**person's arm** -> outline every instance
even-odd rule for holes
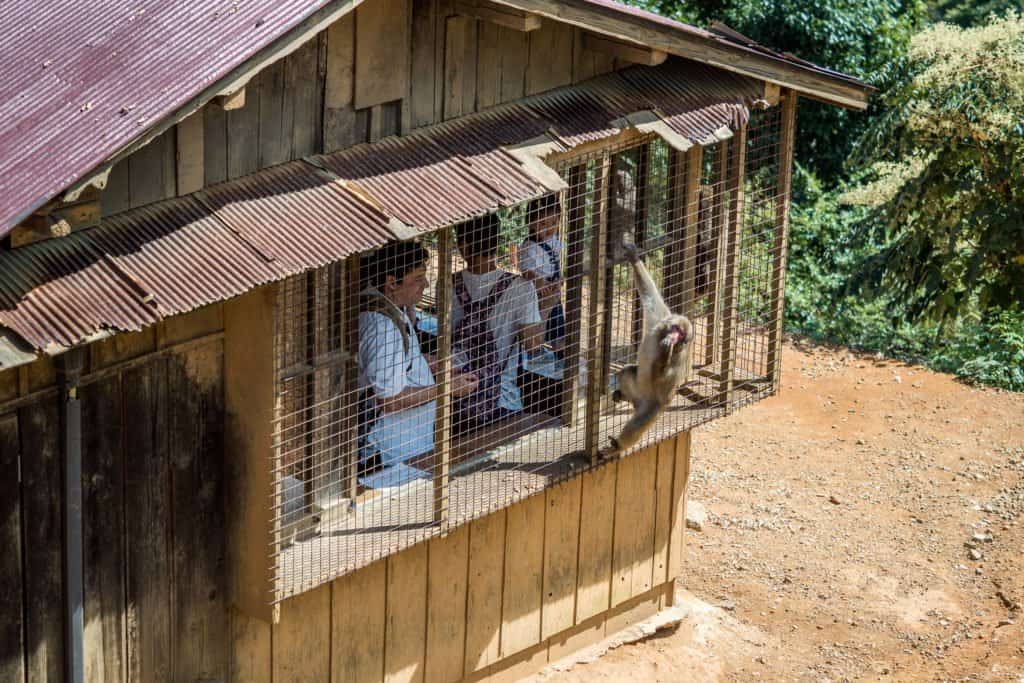
[[[437,399],[437,385],[422,387],[406,387],[396,395],[390,397],[378,398],[378,405],[384,414],[393,413],[412,408],[428,403]]]
[[[537,291],[530,283],[524,281],[516,287],[514,293],[517,298],[515,307],[517,324],[516,328],[524,348],[528,353],[533,352],[541,348],[544,342],[545,326],[539,310]]]
[[[539,313],[542,320],[546,319],[551,310],[557,302],[555,297],[557,290],[553,288],[553,285],[534,271],[527,271],[522,274],[524,279],[534,287],[538,302]]]

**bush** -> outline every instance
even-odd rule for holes
[[[858,240],[856,227],[868,224],[875,218],[862,207],[840,206],[835,193],[830,193],[806,170],[797,166],[794,175],[794,204],[791,215],[790,252],[786,291],[786,329],[816,339],[925,365],[935,370],[952,373],[969,382],[1024,392],[1024,312],[1018,309],[990,308],[981,313],[976,301],[972,312],[944,323],[925,320],[914,321],[899,294],[862,286],[865,269],[872,269],[879,255],[885,253],[886,245],[880,241]]]
[[[931,356],[929,364],[937,370],[953,373],[968,381],[1016,391],[1024,391],[1024,310],[989,309],[980,320],[961,325],[955,336]]]

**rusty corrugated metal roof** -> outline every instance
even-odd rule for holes
[[[0,164],[0,237],[11,229],[21,217],[71,185],[136,139],[145,138],[158,123],[227,75],[246,60],[328,5],[347,5],[329,0],[213,0],[209,2],[168,2],[164,0],[93,0],[87,3],[48,2],[13,0],[0,4]]]
[[[123,277],[133,283],[136,293],[163,317],[183,313],[208,304],[224,300],[281,277],[283,271],[246,242],[237,238],[230,228],[210,215],[195,198],[185,197],[140,208],[106,220],[99,228],[84,233]],[[110,328],[123,329],[121,321],[113,319],[106,322]]]
[[[140,292],[127,280],[123,278],[95,245],[90,234],[82,233],[3,253],[0,257],[0,324],[14,331],[34,348],[45,351],[81,343],[103,329],[138,330],[161,319],[155,307],[143,302]]]
[[[712,131],[733,128],[746,120],[749,105],[762,92],[757,81],[719,73],[691,63],[671,61],[659,67],[637,67],[428,128],[415,133],[271,168],[179,198],[136,209],[105,219],[99,228],[0,253],[0,322],[37,349],[53,351],[80,343],[105,330],[129,331],[306,270],[382,244],[393,238],[405,238],[537,197],[565,185],[542,161],[545,155],[613,135],[630,126],[665,136],[669,144],[701,144]]]
[[[402,231],[380,212],[307,163],[299,161],[288,163],[242,178],[205,189],[195,195],[211,215],[236,233],[269,261],[274,261],[278,274],[283,276],[336,261],[340,254],[349,254],[378,246]]]

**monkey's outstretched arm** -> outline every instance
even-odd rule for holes
[[[618,437],[610,439],[615,453],[620,453],[630,448],[637,443],[650,426],[656,421],[662,411],[660,404],[654,401],[641,401],[636,404],[634,414],[624,427]]]
[[[635,283],[645,312],[646,326],[648,333],[657,322],[669,316],[671,312],[665,303],[659,290],[640,256],[639,251],[630,233],[622,233],[622,251],[627,261],[629,261],[634,269]]]
[[[645,327],[649,334],[659,322],[669,317],[672,313],[665,303],[656,284],[642,261],[637,261],[633,263],[636,285],[645,313]]]

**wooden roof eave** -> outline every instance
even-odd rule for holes
[[[491,0],[498,4],[518,9],[631,43],[637,43],[650,48],[778,85],[795,91],[801,96],[858,111],[866,109],[873,87],[850,78],[827,73],[738,44],[733,44],[683,28],[582,0]]]

